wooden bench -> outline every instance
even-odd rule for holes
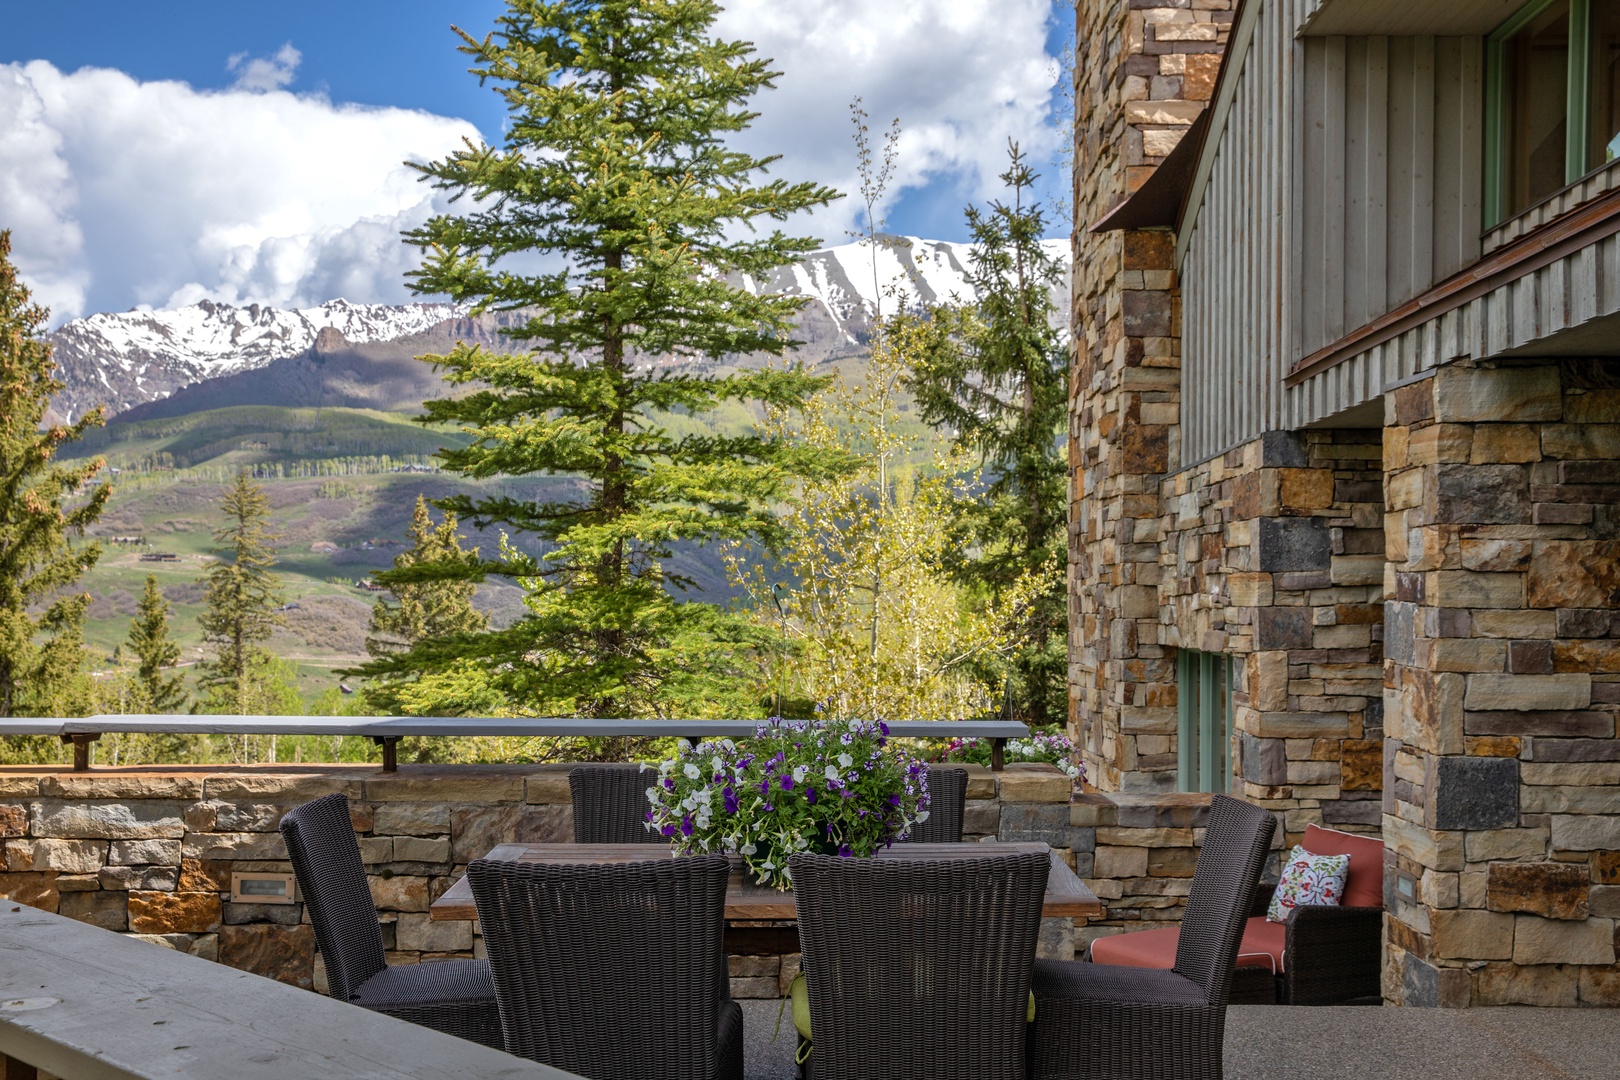
[[[0,1080],[34,1080],[38,1069],[73,1080],[442,1080],[580,1080],[572,1074],[274,981],[8,901],[0,901]]]
[[[403,737],[503,736],[536,737],[681,737],[695,743],[701,739],[745,738],[754,734],[757,720],[641,720],[548,718],[519,719],[471,717],[437,718],[395,717],[354,717],[134,715],[103,714],[82,718],[54,719],[0,719],[0,735],[54,735],[74,745],[74,771],[89,770],[90,744],[106,733],[298,735],[355,736],[370,738],[382,747],[384,771],[397,770],[397,742]],[[889,722],[890,733],[901,738],[990,738],[992,745],[992,768],[999,771],[1002,766],[1006,739],[1026,737],[1030,729],[1017,721],[910,721]]]

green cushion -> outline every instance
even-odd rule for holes
[[[796,973],[790,985],[789,994],[794,1026],[799,1035],[806,1040],[812,1039],[810,1008],[807,983],[804,971]],[[1027,1021],[1033,1023],[1036,1015],[1036,1003],[1032,991],[1028,998]]]

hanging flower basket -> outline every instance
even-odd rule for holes
[[[925,763],[889,742],[887,724],[852,721],[773,721],[760,725],[751,739],[710,741],[687,747],[658,767],[656,782],[648,788],[648,827],[670,838],[678,853],[737,853],[753,881],[782,889],[792,888],[787,859],[795,852],[812,852],[864,858],[904,837],[929,814]]]

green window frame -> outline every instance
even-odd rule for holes
[[[1185,792],[1227,793],[1230,787],[1231,767],[1232,682],[1234,666],[1229,656],[1179,648],[1177,652],[1178,704],[1178,789]]]
[[[1484,228],[1493,228],[1510,217],[1508,184],[1509,120],[1507,49],[1510,40],[1561,0],[1532,0],[1486,38],[1484,206]],[[1587,141],[1590,112],[1590,46],[1593,8],[1592,0],[1569,0],[1569,32],[1566,92],[1565,185],[1571,185],[1605,162],[1589,163]]]

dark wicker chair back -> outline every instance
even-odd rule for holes
[[[985,1080],[1024,1080],[1028,997],[1049,863],[1045,853],[977,858],[913,860],[844,859],[817,855],[794,855],[791,861],[814,1040],[806,1072],[816,1080],[962,1076]]]
[[[668,839],[646,828],[646,818],[649,808],[646,792],[658,775],[634,764],[622,765],[584,765],[570,770],[569,779],[573,808],[575,843],[618,844],[631,843],[668,844]]]
[[[592,1078],[712,1078],[724,1072],[725,1017],[736,1013],[736,1070],[741,1068],[740,1013],[729,1000],[723,937],[728,861],[721,855],[614,864],[558,865],[477,860],[467,870],[490,959],[506,1051]]]
[[[1212,801],[1204,844],[1199,852],[1190,893],[1183,914],[1174,970],[1203,988],[1208,1004],[1225,1007],[1229,996],[1235,960],[1258,881],[1276,826],[1276,818],[1268,811],[1238,799],[1217,795]]]
[[[336,792],[299,806],[284,816],[279,824],[315,934],[318,949],[324,960],[331,997],[349,1001],[366,981],[386,968],[380,928],[345,795]]]
[[[962,837],[968,775],[965,769],[929,766],[927,772],[928,789],[930,797],[929,818],[913,828],[909,841],[922,843],[960,842]]]

